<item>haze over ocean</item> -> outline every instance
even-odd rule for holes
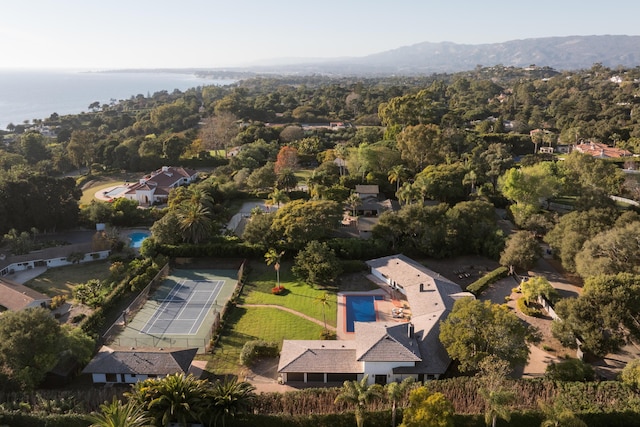
[[[26,120],[45,119],[55,112],[60,115],[77,114],[89,110],[88,106],[97,100],[101,104],[109,104],[112,99],[119,100],[128,99],[139,94],[146,96],[164,90],[170,93],[177,89],[183,91],[198,86],[231,84],[231,80],[218,80],[199,78],[192,74],[144,72],[127,73],[113,72],[107,73],[52,70],[0,70],[0,129],[4,131],[9,123],[16,125],[21,124]]]

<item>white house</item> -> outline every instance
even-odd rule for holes
[[[151,378],[159,378],[178,373],[188,373],[194,358],[197,353],[198,348],[184,349],[153,349],[149,350],[139,349],[116,350],[104,345],[98,353],[89,363],[82,372],[86,374],[91,374],[93,383],[122,383],[131,384]]]
[[[188,185],[196,180],[198,176],[197,171],[181,167],[175,167],[163,166],[162,168],[140,179],[138,183],[130,185],[123,195],[125,198],[136,201],[141,205],[148,205],[156,203],[163,203],[167,202],[170,190],[184,185]]]
[[[391,381],[400,381],[409,376],[421,381],[438,378],[447,371],[451,360],[439,339],[439,325],[448,315],[457,299],[474,296],[470,293],[463,292],[460,286],[403,255],[395,255],[367,261],[373,275],[381,284],[405,295],[411,311],[410,323],[354,322],[355,340],[319,341],[284,340],[278,368],[283,382],[297,381],[326,383],[360,379],[367,374],[369,381],[384,384]]]

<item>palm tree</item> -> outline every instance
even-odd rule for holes
[[[285,192],[277,188],[275,188],[272,193],[268,194],[269,199],[267,203],[270,205],[275,205],[279,208],[281,203],[283,203],[288,202],[289,198]]]
[[[396,183],[396,193],[399,189],[401,180],[405,178],[407,173],[407,170],[404,165],[399,164],[392,167],[388,174],[388,179],[390,183]]]
[[[216,415],[215,414],[216,425],[218,418],[221,418],[223,427],[225,426],[225,421],[227,417],[234,417],[239,414],[245,414],[255,399],[255,387],[247,382],[239,382],[236,377],[229,379],[227,378],[223,381],[217,380],[211,391],[211,396]]]
[[[484,397],[486,406],[485,409],[485,422],[487,426],[496,427],[497,417],[509,422],[511,417],[511,410],[510,405],[515,401],[515,395],[513,392],[504,390],[490,391],[482,389],[479,393]]]
[[[475,171],[473,170],[468,171],[463,178],[462,184],[465,185],[470,184],[471,188],[470,194],[475,192],[475,186],[477,179],[477,175]]]
[[[179,227],[183,238],[186,242],[190,242],[196,244],[207,238],[211,231],[212,227],[212,223],[209,209],[200,204],[194,204],[188,203],[182,205],[177,214],[179,222]]]
[[[575,414],[570,410],[564,407],[559,401],[556,401],[552,404],[546,404],[542,402],[539,402],[540,408],[544,414],[545,420],[541,423],[541,427],[587,427],[587,424],[575,416]]]
[[[326,291],[322,296],[318,297],[317,296],[317,300],[322,306],[322,310],[325,335],[327,332],[327,324],[326,319],[325,308],[330,305],[331,302],[329,294]]]
[[[401,203],[408,204],[412,204],[414,200],[416,200],[420,194],[418,189],[413,185],[407,182],[405,182],[396,193],[396,196]]]
[[[167,426],[172,422],[176,422],[185,427],[190,422],[199,422],[202,418],[209,406],[207,399],[210,392],[210,383],[205,380],[200,380],[191,375],[175,374],[159,379],[150,379],[136,383],[131,392],[126,394],[134,403],[143,407],[149,414],[153,415],[158,423],[163,426]]]
[[[396,423],[396,419],[397,405],[400,400],[404,397],[408,389],[413,385],[414,379],[413,377],[407,377],[401,382],[391,382],[385,386],[386,394],[388,399],[392,404],[392,427],[395,427]]]
[[[114,398],[111,403],[105,403],[100,406],[101,413],[92,414],[88,417],[92,424],[90,427],[143,427],[152,426],[153,419],[146,414],[141,406],[135,404],[131,401],[125,404]]]
[[[364,417],[366,413],[367,405],[374,400],[382,397],[383,389],[379,384],[368,385],[368,375],[365,375],[360,381],[345,381],[341,391],[334,400],[334,403],[340,403],[342,402],[355,405],[355,415],[357,427],[364,427]]]
[[[280,278],[279,274],[280,266],[281,259],[285,252],[284,251],[278,252],[274,248],[270,248],[267,253],[264,254],[266,264],[269,265],[274,264],[274,268],[277,274],[277,289],[280,289]]]
[[[276,181],[277,188],[286,190],[288,192],[295,188],[298,183],[298,180],[294,173],[292,169],[283,169],[277,176],[277,183]]]
[[[351,193],[349,197],[348,197],[346,201],[347,205],[351,208],[352,214],[352,216],[356,217],[357,216],[357,212],[356,211],[358,206],[362,205],[362,201],[360,197],[355,193]]]

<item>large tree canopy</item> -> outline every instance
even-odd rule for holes
[[[16,385],[25,389],[34,389],[44,378],[46,373],[56,365],[63,351],[68,351],[85,363],[93,348],[93,341],[81,332],[62,328],[56,319],[51,315],[49,310],[42,308],[31,308],[17,312],[7,312],[0,316],[0,378],[7,377],[0,384],[4,383],[5,387]]]
[[[506,307],[486,301],[480,301],[469,297],[457,300],[451,313],[441,324],[439,337],[450,357],[458,360],[463,371],[474,371],[478,370],[482,361],[489,356],[494,356],[509,363],[511,367],[526,363],[529,355],[529,351],[526,341],[529,330],[516,315],[509,311]]]
[[[330,233],[338,227],[342,212],[341,206],[337,203],[333,201],[319,200],[311,201],[295,200],[278,209],[273,220],[272,228],[278,236],[280,236],[290,244],[295,247],[301,247],[313,240],[321,240],[329,236]]]
[[[575,347],[577,338],[581,340],[583,349],[590,351],[596,355],[603,356],[610,352],[615,352],[631,338],[640,339],[640,276],[626,273],[620,273],[616,275],[601,275],[588,278],[585,282],[582,294],[578,298],[562,299],[556,304],[555,310],[561,319],[553,323],[553,332],[565,345]]]

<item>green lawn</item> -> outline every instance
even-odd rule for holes
[[[288,290],[282,295],[274,295],[271,291],[276,284],[276,273],[273,266],[260,265],[256,263],[252,264],[250,274],[241,299],[242,304],[270,304],[283,306],[300,312],[317,319],[323,321],[323,306],[318,300],[326,291],[329,295],[329,305],[325,307],[326,320],[328,325],[336,326],[337,318],[337,298],[335,292],[320,289],[296,280],[291,271],[291,262],[282,262],[280,274],[280,283]]]
[[[323,327],[291,313],[274,308],[252,307],[234,307],[225,321],[226,325],[213,355],[206,355],[198,357],[208,361],[207,370],[215,376],[231,374],[239,375],[244,368],[239,363],[239,355],[244,344],[248,341],[257,339],[277,343],[280,347],[283,339],[320,339]],[[267,266],[263,263],[255,262],[250,264],[249,274],[239,304],[272,304],[290,308],[322,321],[323,320],[322,305],[317,299],[327,291],[296,281],[290,271],[292,262],[283,262],[281,269],[281,284],[289,291],[283,295],[272,295],[271,290],[276,284],[276,273],[272,266]],[[326,310],[327,324],[335,326],[337,313],[335,292],[329,292],[330,303]]]
[[[25,285],[51,297],[58,295],[64,295],[68,301],[72,300],[72,290],[76,285],[85,283],[91,279],[96,279],[103,280],[109,277],[109,270],[110,262],[106,261],[95,261],[92,262],[61,267],[51,268],[39,276],[25,283]]]
[[[91,203],[91,201],[96,200],[95,197],[96,192],[101,191],[107,188],[115,186],[124,184],[125,181],[109,180],[107,181],[102,181],[98,184],[90,187],[83,190],[83,194],[80,200],[80,205],[87,205]]]
[[[249,341],[258,339],[277,343],[280,347],[283,339],[319,339],[323,330],[321,326],[287,312],[272,308],[253,308],[235,307],[224,323],[228,325],[216,348],[214,355],[201,357],[208,361],[207,370],[217,375],[233,374],[238,375],[244,367],[239,362],[240,353],[244,344]]]

